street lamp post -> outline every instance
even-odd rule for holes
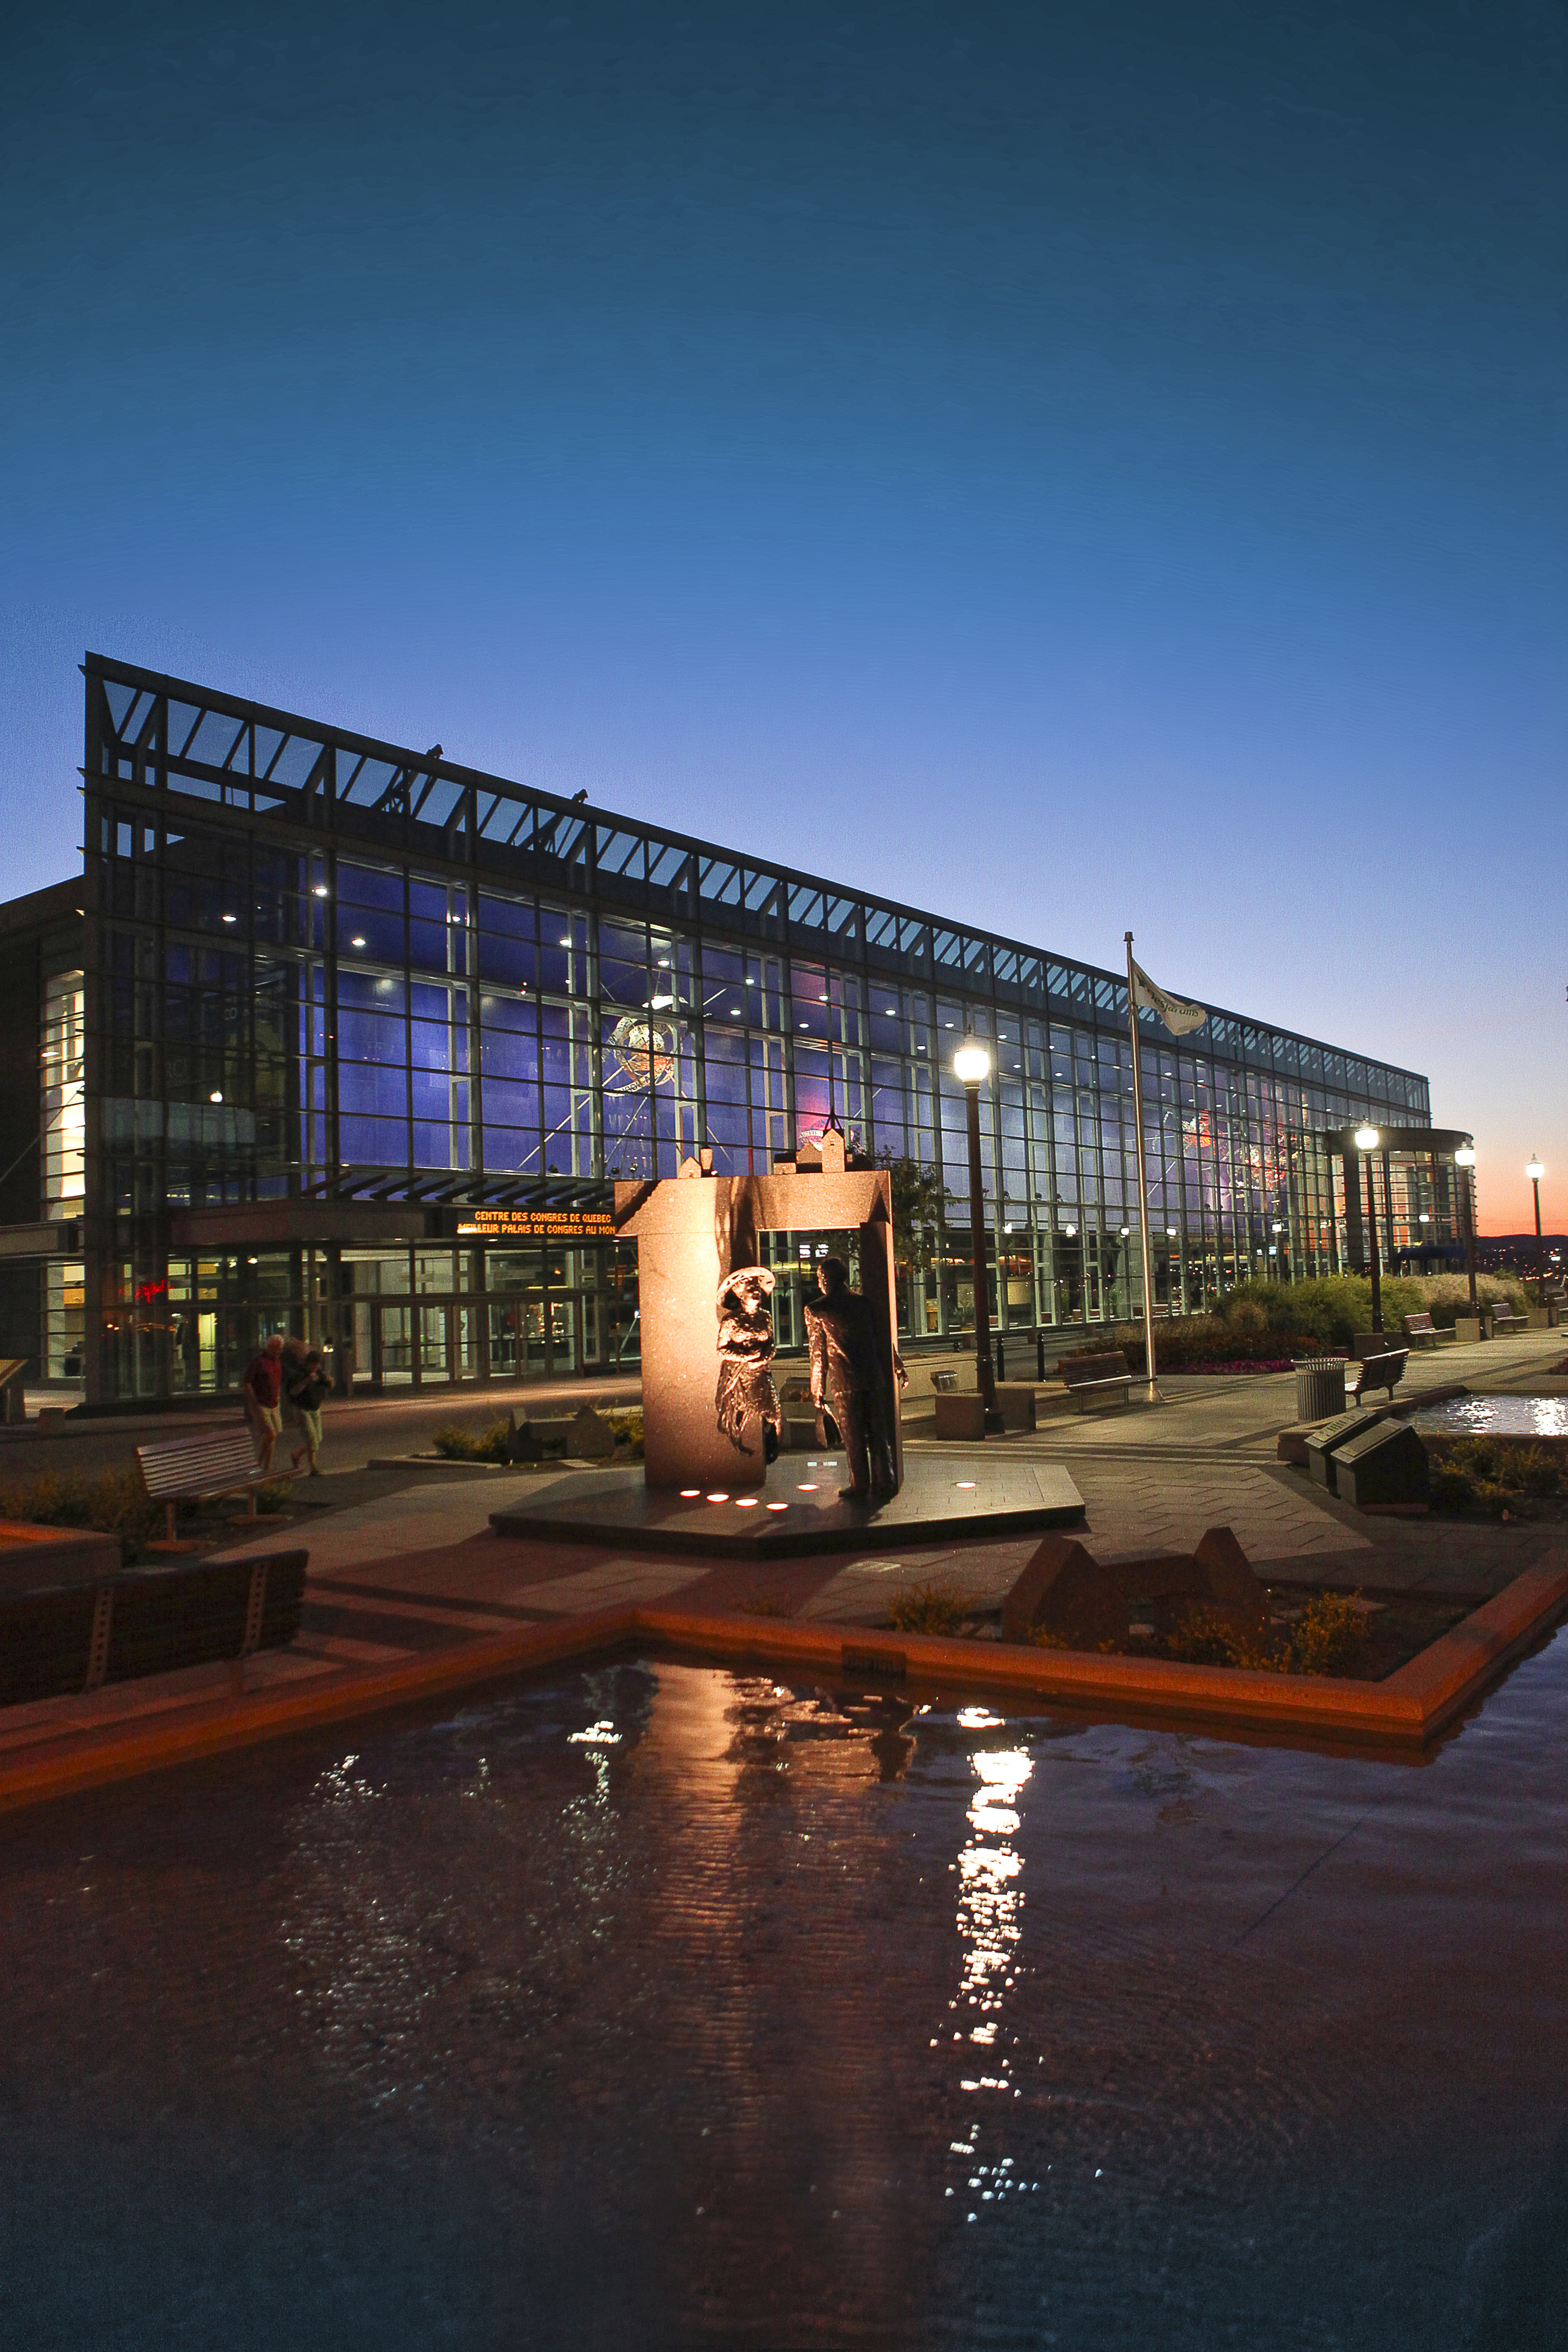
[[[1538,1306],[1544,1311],[1544,1277],[1540,1191],[1540,1181],[1545,1171],[1543,1165],[1532,1157],[1525,1171],[1533,1186],[1535,1228],[1537,1247]]]
[[[1358,1129],[1353,1139],[1365,1164],[1372,1297],[1372,1329],[1380,1334],[1383,1329],[1379,1258],[1372,1157],[1380,1141],[1378,1129],[1369,1125]]]
[[[965,1091],[970,1171],[971,1214],[978,1387],[984,1402],[984,1423],[988,1433],[1002,1427],[995,1397],[994,1376],[991,1360],[979,1116],[979,1089],[991,1071],[988,1050],[970,1034],[954,1055],[952,1066]]]
[[[1461,1210],[1464,1223],[1470,1310],[1473,1318],[1478,1313],[1473,1215],[1471,1202],[1471,1171],[1475,1165],[1476,1154],[1472,1147],[1460,1147],[1454,1153],[1455,1164],[1462,1172],[1460,1181]]]

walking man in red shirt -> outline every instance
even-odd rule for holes
[[[284,1341],[280,1335],[273,1334],[247,1366],[241,1383],[246,1412],[256,1441],[258,1468],[269,1470],[274,1447],[282,1427],[281,1402]]]

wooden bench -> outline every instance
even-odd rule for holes
[[[1395,1348],[1364,1357],[1353,1365],[1347,1364],[1346,1391],[1359,1401],[1366,1389],[1384,1387],[1392,1400],[1394,1389],[1405,1370],[1409,1351],[1407,1348]]]
[[[1124,1351],[1118,1350],[1102,1354],[1064,1359],[1058,1368],[1078,1411],[1084,1412],[1101,1406],[1118,1410],[1127,1404],[1132,1381]]]
[[[1454,1339],[1453,1330],[1439,1330],[1434,1324],[1429,1312],[1418,1313],[1404,1317],[1404,1331],[1408,1341],[1426,1349],[1436,1349]]]
[[[1525,1331],[1530,1328],[1527,1317],[1515,1315],[1498,1307],[1489,1307],[1482,1310],[1489,1319],[1493,1337],[1500,1333],[1510,1334]]]
[[[247,1517],[256,1517],[256,1493],[260,1488],[299,1474],[292,1467],[260,1469],[253,1439],[247,1426],[151,1442],[136,1448],[138,1465],[148,1498],[164,1504],[167,1541],[175,1541],[175,1509],[181,1502],[199,1502],[241,1493],[247,1495]]]

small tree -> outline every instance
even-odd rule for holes
[[[902,1273],[929,1269],[940,1241],[943,1208],[952,1198],[933,1169],[916,1160],[896,1155],[887,1147],[877,1156],[890,1176],[893,1242],[896,1268]]]

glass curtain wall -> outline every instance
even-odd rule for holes
[[[946,1194],[931,1264],[900,1274],[900,1321],[911,1340],[959,1335],[974,1322],[965,1108],[951,1056],[968,1030],[988,1044],[994,1067],[979,1102],[991,1315],[1003,1329],[1092,1323],[1142,1313],[1132,1076],[1123,983],[1100,973],[482,780],[153,680],[89,671],[88,847],[96,886],[86,1019],[97,1113],[88,1137],[99,1202],[122,1241],[96,1306],[119,1394],[232,1384],[235,1359],[276,1312],[303,1328],[321,1304],[310,1256],[175,1262],[167,1240],[170,1212],[282,1197],[393,1201],[604,1199],[615,1180],[668,1174],[703,1145],[720,1173],[763,1170],[837,1119],[861,1151],[911,1162]],[[1429,1118],[1426,1080],[1220,1013],[1179,1045],[1147,1013],[1140,1025],[1155,1307],[1163,1315],[1194,1311],[1237,1279],[1329,1272],[1343,1261],[1343,1193],[1322,1135],[1359,1119],[1417,1126]],[[360,1375],[390,1386],[608,1365],[635,1353],[635,1277],[614,1252],[434,1251],[429,1257],[342,1249],[333,1275]],[[82,1003],[54,1013],[63,1073]],[[1419,1221],[1414,1178],[1394,1223]]]

